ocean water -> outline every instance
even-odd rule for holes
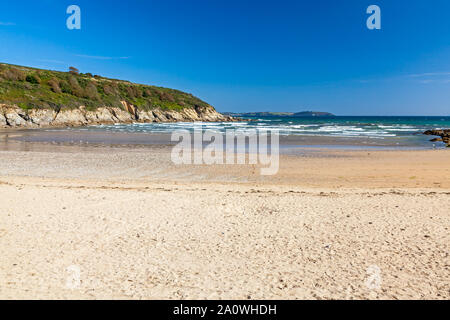
[[[243,130],[253,129],[260,130],[278,130],[281,136],[290,138],[301,137],[304,142],[315,137],[323,137],[331,144],[338,144],[342,141],[352,141],[356,144],[366,145],[424,147],[429,148],[444,147],[443,143],[432,143],[428,141],[433,137],[422,135],[424,131],[430,129],[450,129],[450,117],[398,117],[364,116],[337,116],[335,117],[314,118],[308,117],[248,117],[249,121],[204,123],[189,123],[185,122],[173,123],[153,123],[145,124],[139,123],[129,124],[102,125],[71,129],[73,130],[101,132],[142,133],[169,133],[181,129],[192,131],[197,128],[222,132],[228,129]]]

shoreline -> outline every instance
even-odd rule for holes
[[[450,162],[450,153],[447,149],[427,150],[340,149],[322,148],[298,148],[293,152],[280,152],[279,169],[278,174],[271,176],[260,176],[260,169],[265,166],[258,164],[229,165],[225,164],[205,165],[175,165],[171,159],[172,146],[163,143],[150,145],[106,144],[95,144],[22,142],[14,140],[4,140],[0,139],[0,159],[4,164],[0,171],[0,176],[26,176],[74,178],[86,178],[127,181],[172,182],[207,182],[267,185],[289,185],[301,187],[330,188],[422,188],[450,188],[450,168],[446,168],[444,164]]]
[[[95,131],[96,127],[82,127],[66,128],[12,129],[0,130],[0,141],[6,147],[5,142],[18,143],[42,143],[53,144],[76,145],[121,146],[138,147],[153,146],[157,145],[164,146],[174,146],[177,142],[171,141],[171,134],[162,132],[133,132]],[[413,142],[400,138],[388,138],[346,137],[319,135],[315,136],[311,135],[280,135],[279,139],[280,151],[283,154],[295,154],[300,152],[304,149],[355,150],[422,150],[445,149],[445,144],[440,142],[432,143],[424,136],[421,143]],[[204,146],[208,143],[204,141]]]

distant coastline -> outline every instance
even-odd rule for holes
[[[331,113],[327,112],[317,111],[303,111],[299,112],[295,112],[297,113],[291,112],[251,112],[243,113],[223,112],[222,114],[235,117],[335,117],[335,115]]]

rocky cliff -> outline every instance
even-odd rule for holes
[[[21,127],[25,128],[77,126],[101,124],[126,123],[140,123],[192,121],[203,121],[207,122],[220,121],[234,121],[233,117],[225,116],[219,113],[212,107],[199,107],[185,108],[181,110],[163,110],[158,108],[151,110],[141,110],[137,107],[122,100],[123,108],[113,107],[101,107],[94,110],[88,110],[83,106],[77,108],[61,110],[45,109],[35,109],[25,110],[15,105],[0,104],[0,127],[6,128],[11,127],[19,128]]]

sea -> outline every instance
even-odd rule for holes
[[[211,130],[218,132],[224,132],[228,130],[248,130],[253,129],[271,131],[278,131],[283,141],[293,141],[301,144],[325,146],[337,146],[344,145],[365,146],[417,148],[445,148],[444,142],[429,142],[434,137],[423,135],[423,132],[429,129],[450,129],[450,116],[346,116],[324,117],[293,117],[271,116],[269,117],[248,117],[238,122],[214,122],[210,123],[200,122],[191,123],[187,122],[169,123],[146,123],[101,125],[69,129],[78,131],[129,133],[160,133],[171,133],[180,129],[192,131],[196,129]]]

